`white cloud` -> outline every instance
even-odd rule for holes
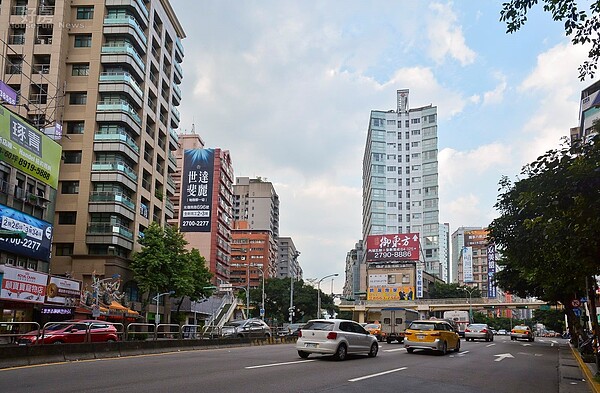
[[[458,19],[452,8],[452,3],[443,4],[439,3],[432,3],[429,7],[432,12],[432,17],[428,20],[427,33],[429,41],[428,53],[438,63],[442,63],[445,57],[449,56],[460,62],[463,66],[468,65],[474,62],[477,54],[467,46],[465,38],[462,31],[462,27],[458,23]]]
[[[496,73],[496,77],[499,81],[498,85],[491,91],[485,92],[483,96],[483,105],[499,104],[503,101],[505,90],[506,92],[507,84],[506,77],[500,73]]]

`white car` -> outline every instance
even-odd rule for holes
[[[348,354],[366,354],[370,357],[376,357],[379,347],[376,337],[372,335],[356,322],[350,320],[336,319],[316,319],[308,321],[306,325],[300,330],[296,346],[298,353],[301,358],[306,358],[311,354],[333,355],[337,360],[344,360]]]

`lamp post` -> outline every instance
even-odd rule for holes
[[[160,297],[164,296],[165,295],[171,295],[175,293],[175,291],[168,291],[170,292],[166,292],[159,294],[155,297],[156,301],[156,308],[155,325],[157,326],[160,322],[159,305]]]
[[[262,320],[264,320],[265,314],[265,280],[264,271],[261,266],[256,265],[252,265],[256,268],[261,272],[262,280],[262,300],[260,314]]]
[[[469,296],[469,323],[472,323],[473,321],[472,306],[472,293],[478,288],[470,288],[469,290],[469,287],[462,287],[461,289],[467,292]]]
[[[294,309],[293,297],[294,293],[294,273],[297,262],[297,259],[301,252],[297,251],[296,251],[290,263],[289,269],[290,275],[290,296],[289,319],[289,323],[291,324],[293,323]]]
[[[320,286],[321,282],[325,279],[330,277],[334,277],[339,275],[340,274],[337,273],[333,274],[327,275],[318,280],[317,284],[318,286],[318,297],[317,301],[318,305],[317,311],[317,318],[321,318],[321,299],[320,292],[321,294]]]

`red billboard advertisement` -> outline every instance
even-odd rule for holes
[[[420,242],[418,233],[408,233],[406,234],[397,234],[371,235],[367,236],[367,262],[394,261],[418,261],[420,254]]]

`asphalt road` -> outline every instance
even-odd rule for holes
[[[538,338],[532,343],[522,341],[514,342],[507,336],[497,336],[493,342],[462,342],[461,351],[443,356],[418,351],[409,355],[400,344],[381,343],[378,356],[374,358],[359,356],[340,362],[329,358],[312,355],[306,360],[299,359],[293,344],[286,344],[204,350],[24,367],[0,370],[0,391],[13,393],[24,392],[178,392],[248,392],[252,393],[311,392],[345,393],[360,392],[458,392],[462,393],[501,392],[559,392],[559,351],[569,351],[564,339]]]

